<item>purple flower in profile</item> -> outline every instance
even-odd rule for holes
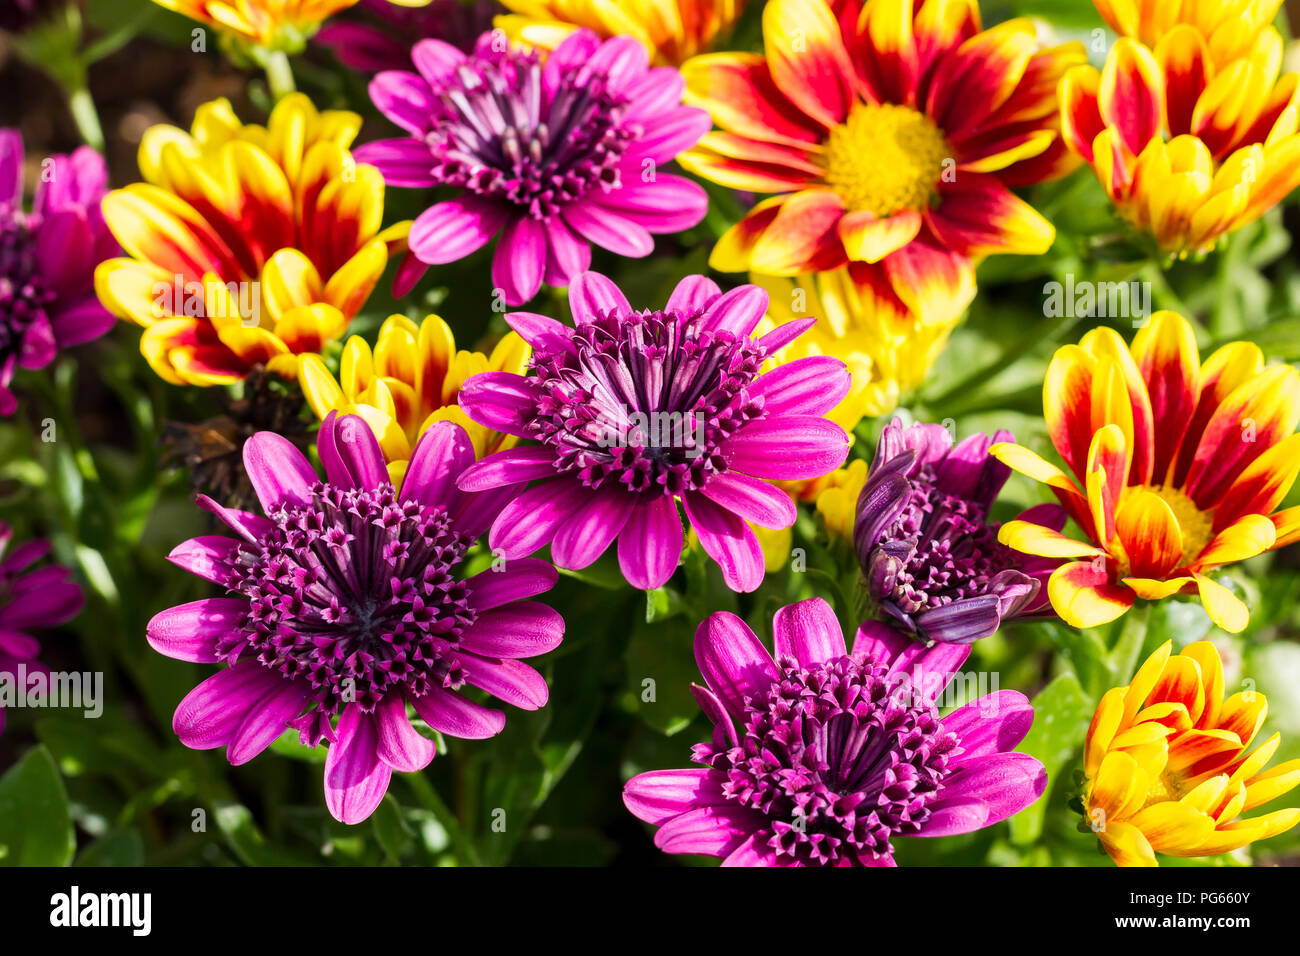
[[[967,644],[996,632],[1003,620],[1050,612],[1045,583],[1059,561],[1025,556],[997,542],[998,523],[989,521],[989,509],[1011,471],[988,454],[991,443],[1015,440],[1008,431],[974,435],[954,446],[950,431],[939,425],[916,424],[905,428],[897,418],[883,430],[873,464],[858,501],[854,540],[867,591],[879,617],[892,626],[923,641]],[[1045,504],[1028,509],[1019,517],[1060,531],[1067,516],[1057,504]]]
[[[36,658],[41,646],[29,631],[56,627],[74,618],[84,605],[84,594],[66,567],[54,564],[30,571],[29,568],[48,554],[50,547],[47,541],[33,540],[18,547],[6,557],[12,538],[12,529],[0,521],[0,674],[10,675],[20,686],[25,684],[18,676],[47,671]],[[0,705],[0,732],[5,727],[4,708]]]
[[[714,726],[712,742],[695,745],[692,759],[704,768],[644,772],[626,783],[623,802],[636,817],[659,828],[654,843],[665,852],[723,857],[725,866],[894,866],[895,838],[949,836],[989,827],[1034,803],[1045,789],[1046,771],[1033,756],[1012,752],[1034,721],[1032,707],[1024,695],[1009,689],[975,700],[940,719],[935,702],[971,650],[967,646],[937,645],[927,648],[874,621],[861,626],[850,654],[834,614],[822,599],[811,599],[779,609],[774,618],[775,659],[740,618],[728,612],[715,612],[696,630],[695,658],[708,687],[691,685],[697,701]]]
[[[472,443],[459,425],[441,421],[422,434],[398,491],[392,486],[378,442],[361,417],[329,415],[319,430],[318,450],[327,475],[323,483],[297,447],[272,432],[257,433],[245,444],[243,461],[266,516],[228,509],[201,495],[198,501],[239,536],[202,536],[179,545],[169,557],[174,563],[225,588],[229,596],[205,599],[160,612],[148,625],[147,638],[155,650],[180,660],[230,665],[196,687],[178,706],[172,724],[182,743],[197,750],[225,747],[231,764],[247,763],[291,727],[307,747],[330,740],[324,771],[325,802],[335,818],[349,824],[365,820],[384,797],[393,771],[418,772],[434,758],[434,742],[412,728],[407,704],[435,731],[458,737],[482,739],[502,731],[506,716],[458,693],[466,683],[518,708],[538,709],[549,697],[543,676],[521,661],[557,647],[564,623],[554,609],[526,599],[551,589],[556,569],[537,559],[499,564],[465,580],[460,575],[466,552],[517,489],[506,487],[484,495],[458,491],[454,480],[474,458]]]
[[[474,492],[531,480],[537,483],[504,508],[491,529],[489,543],[508,559],[522,557],[549,543],[553,561],[562,568],[581,569],[591,564],[616,540],[620,570],[634,587],[648,589],[664,584],[677,566],[684,542],[678,499],[705,552],[719,564],[728,587],[751,592],[763,581],[763,554],[749,523],[775,530],[793,525],[797,512],[789,494],[766,481],[814,478],[836,469],[847,457],[848,439],[841,427],[823,418],[848,392],[851,377],[841,360],[824,356],[802,358],[761,374],[763,361],[814,324],[812,319],[790,322],[754,341],[750,336],[767,309],[768,297],[759,286],[742,286],[725,293],[703,275],[682,279],[661,311],[635,311],[610,279],[590,271],[574,278],[568,292],[576,329],[532,313],[509,313],[506,320],[533,348],[529,373],[483,372],[470,378],[459,393],[460,406],[472,420],[495,430],[540,443],[489,455],[462,474],[459,487]]]
[[[543,281],[561,287],[590,266],[591,243],[624,256],[644,257],[654,249],[653,234],[677,232],[697,224],[706,212],[707,196],[697,184],[659,168],[693,145],[712,127],[706,111],[680,105],[685,81],[673,67],[649,68],[644,46],[627,35],[602,41],[592,32],[579,29],[549,54],[510,47],[497,32],[484,33],[470,56],[440,40],[422,40],[411,52],[418,72],[381,72],[370,84],[370,94],[379,110],[411,136],[369,143],[355,150],[356,160],[378,167],[391,187],[453,186],[461,195],[433,205],[416,218],[408,235],[411,252],[424,264],[450,263],[478,250],[500,231],[491,278],[511,306],[521,304],[535,295]]]
[[[114,317],[101,305],[93,290],[95,265],[117,253],[118,246],[104,222],[99,206],[107,185],[107,171],[102,156],[85,146],[68,155],[50,156],[45,163],[31,213],[22,211],[24,147],[17,130],[0,129],[0,416],[11,415],[18,405],[9,387],[17,366],[37,370],[52,362],[58,350],[102,336],[114,324]]]
[[[361,0],[356,9],[367,15],[362,18],[337,17],[330,20],[315,33],[312,41],[331,50],[342,64],[355,71],[372,74],[389,69],[408,69],[412,68],[411,47],[422,39],[439,39],[467,53],[472,51],[478,38],[492,27],[494,15],[506,12],[501,5],[490,0],[467,3],[462,0],[435,0],[422,7],[399,6],[387,0]]]

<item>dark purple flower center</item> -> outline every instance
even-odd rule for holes
[[[719,446],[742,426],[762,414],[762,405],[747,398],[745,390],[758,376],[766,351],[748,339],[724,330],[702,330],[698,316],[675,312],[607,313],[569,332],[569,349],[538,347],[533,356],[532,375],[544,394],[529,429],[535,439],[556,449],[558,470],[574,473],[591,488],[615,480],[634,492],[677,494],[702,487],[712,476],[727,470]]]
[[[402,688],[411,696],[422,696],[431,686],[458,687],[465,679],[455,653],[462,633],[475,621],[466,583],[452,576],[473,539],[454,529],[446,510],[396,500],[391,484],[372,490],[344,490],[317,483],[310,505],[287,505],[269,516],[274,526],[255,545],[241,545],[238,580],[230,589],[249,598],[250,608],[242,629],[223,638],[217,650],[228,659],[253,659],[289,678],[308,682],[323,713],[335,713],[343,704],[355,702],[369,712],[393,689]]]
[[[0,371],[5,368],[11,358],[20,352],[27,329],[45,314],[46,307],[55,301],[56,295],[46,285],[41,276],[37,257],[35,236],[29,228],[24,213],[6,203],[0,203]]]
[[[789,657],[777,661],[779,677],[762,700],[747,699],[738,746],[724,750],[705,743],[695,747],[695,760],[727,774],[723,794],[736,803],[761,812],[770,819],[770,846],[783,861],[818,866],[875,859],[892,854],[891,837],[915,834],[930,816],[929,806],[940,791],[959,742],[956,735],[942,730],[936,708],[912,688],[908,675],[888,676],[885,664],[845,657],[806,669]]]
[[[998,525],[989,523],[987,513],[979,503],[938,491],[935,485],[935,468],[924,464],[909,479],[911,490],[907,504],[898,519],[881,535],[881,542],[867,560],[866,578],[874,600],[889,602],[908,616],[988,593],[989,578],[1015,565],[1014,554],[997,540]]]
[[[641,134],[640,126],[623,120],[625,97],[609,92],[607,76],[587,69],[564,71],[549,102],[542,84],[543,60],[537,52],[495,51],[481,41],[478,52],[457,68],[453,76],[433,92],[439,104],[426,140],[433,154],[433,174],[440,182],[519,206],[536,220],[548,220],[562,208],[598,188],[607,192],[620,187],[619,163],[627,146]]]

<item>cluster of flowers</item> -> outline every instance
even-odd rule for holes
[[[763,54],[709,52],[746,4],[685,0],[618,5],[511,1],[493,29],[485,9],[399,8],[366,0],[367,16],[332,22],[316,38],[371,78],[369,96],[400,134],[354,147],[362,118],[286,94],[263,125],[243,124],[224,99],[200,107],[189,131],[157,125],[139,145],[140,182],[107,192],[104,163],[89,149],[54,159],[29,213],[22,209],[22,143],[0,135],[0,414],[14,411],[13,369],[46,366],[57,349],[103,334],[115,316],[141,326],[140,351],[161,378],[178,386],[234,385],[263,370],[297,383],[321,423],[314,443],[324,477],[294,443],[268,430],[247,440],[241,455],[262,514],[198,498],[232,533],[180,543],[169,559],[225,593],[158,613],[147,641],[170,658],[223,666],[179,703],[173,725],[183,744],[247,762],[292,728],[307,747],[329,742],[323,785],[330,813],[349,824],[369,817],[393,774],[423,770],[435,751],[410,714],[438,733],[476,739],[500,733],[507,717],[484,698],[531,710],[546,705],[548,685],[527,661],[559,645],[565,622],[541,600],[563,569],[585,569],[612,548],[631,587],[660,588],[696,542],[735,592],[754,592],[765,580],[764,533],[790,528],[807,500],[858,555],[863,616],[851,649],[830,606],[816,598],[782,608],[773,619],[773,654],[734,614],[715,612],[696,631],[697,702],[715,729],[688,769],[646,772],[628,782],[623,800],[667,852],[718,855],[731,865],[892,865],[896,837],[961,834],[997,823],[1039,799],[1047,780],[1039,761],[1014,751],[1034,720],[1028,699],[1010,689],[939,716],[940,693],[977,642],[1013,618],[1053,615],[1078,628],[1112,621],[1136,602],[1194,593],[1220,628],[1242,631],[1248,610],[1211,572],[1300,538],[1300,509],[1277,510],[1300,470],[1300,373],[1237,341],[1201,360],[1189,321],[1161,312],[1130,343],[1104,328],[1057,352],[1043,387],[1046,424],[1064,471],[1000,433],[955,441],[940,425],[887,425],[870,463],[845,464],[857,422],[889,413],[921,379],[976,293],[975,265],[988,254],[1046,252],[1054,227],[1012,191],[1092,164],[1120,213],[1174,254],[1201,250],[1268,209],[1300,182],[1297,75],[1280,76],[1275,2],[1181,14],[1182,4],[1097,4],[1121,38],[1098,75],[1079,44],[1045,46],[1028,20],[983,29],[975,0],[770,0],[762,10]],[[1262,695],[1228,697],[1215,646],[1201,641],[1174,655],[1167,644],[1101,701],[1086,742],[1084,808],[1118,864],[1224,852],[1294,826],[1300,809],[1240,816],[1300,784],[1300,760],[1266,769],[1277,739],[1250,750],[1266,709]],[[395,258],[395,294],[409,293],[427,267],[462,260],[492,242],[491,279],[509,306],[524,306],[544,285],[566,287],[573,324],[518,310],[491,355],[460,350],[442,318],[389,318],[373,344],[350,337],[337,367],[325,358]],[[685,276],[661,307],[631,303],[615,283],[590,269],[593,248],[637,258],[704,219],[709,196],[694,176],[758,200],[712,249],[710,267],[751,277],[727,292],[705,276]],[[43,549],[30,543],[0,565],[0,670],[37,655],[29,630],[75,614],[81,594],[60,567],[21,574]],[[159,1],[258,49],[289,50],[350,2]],[[999,526],[989,513],[1012,469],[1046,484],[1058,499]],[[430,190],[442,197],[412,220],[383,227],[386,188]],[[689,423],[689,442],[646,432],[646,421]],[[494,563],[466,573],[484,535]]]

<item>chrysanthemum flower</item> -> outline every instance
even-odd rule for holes
[[[275,105],[266,127],[241,124],[227,99],[214,100],[197,109],[191,134],[165,124],[146,131],[138,155],[143,181],[112,192],[103,201],[104,218],[130,257],[109,260],[97,268],[94,283],[101,300],[115,315],[144,326],[140,350],[160,377],[174,384],[210,385],[235,383],[260,364],[285,377],[297,377],[297,355],[316,352],[342,334],[384,272],[390,253],[401,250],[409,223],[400,223],[381,232],[385,183],[376,168],[356,163],[347,149],[361,126],[361,116],[347,111],[317,111],[307,97],[293,93]]]
[[[1157,866],[1156,852],[1178,857],[1201,857],[1227,852],[1288,830],[1300,821],[1300,808],[1280,809],[1253,817],[1242,816],[1300,785],[1300,760],[1292,760],[1264,770],[1281,742],[1278,733],[1251,751],[1250,747],[1267,715],[1265,696],[1249,689],[1224,699],[1224,675],[1218,651],[1210,641],[1199,641],[1172,656],[1168,641],[1148,658],[1128,686],[1111,689],[1102,697],[1089,729],[1085,753],[1084,822],[1095,832],[1111,857],[1119,866]]]
[[[1085,59],[1080,44],[1040,50],[1032,22],[1019,18],[981,32],[977,4],[929,0],[915,5],[901,0],[843,0],[832,7],[823,0],[772,0],[762,11],[766,55],[734,53],[707,54],[684,64],[689,102],[708,108],[719,128],[679,160],[683,167],[722,185],[773,196],[757,204],[714,248],[709,265],[721,270],[790,275],[834,269],[852,262],[879,263],[898,297],[935,295],[927,286],[957,286],[970,282],[971,261],[991,253],[1042,253],[1053,243],[1054,228],[1007,187],[1037,182],[1067,170],[1069,158],[1056,129],[1055,85],[1066,68]]]
[[[629,36],[602,41],[586,30],[576,32],[548,54],[511,48],[494,32],[485,33],[471,56],[439,40],[423,40],[412,50],[418,73],[390,71],[379,74],[369,86],[376,107],[411,136],[367,144],[357,150],[358,159],[377,166],[391,186],[422,188],[445,184],[462,190],[458,197],[432,205],[415,220],[410,232],[410,249],[424,263],[454,262],[481,248],[500,230],[491,279],[511,306],[532,298],[543,281],[561,287],[590,266],[591,243],[630,258],[648,255],[654,248],[653,233],[675,233],[699,223],[706,210],[707,196],[697,184],[659,169],[698,141],[710,125],[704,111],[680,105],[683,81],[674,68],[647,68],[645,51]]]
[[[848,397],[827,416],[851,432],[864,417],[877,417],[894,411],[903,395],[919,386],[976,292],[972,274],[955,271],[960,287],[949,289],[951,299],[940,312],[935,301],[928,302],[925,313],[917,311],[920,301],[904,302],[886,280],[883,270],[860,262],[833,271],[788,278],[751,274],[750,280],[769,292],[769,318],[778,326],[813,315],[819,320],[807,333],[781,351],[779,362],[811,355],[830,355],[845,361],[854,381]]]
[[[434,0],[420,7],[394,5],[390,0],[360,0],[356,9],[367,14],[365,19],[333,19],[314,35],[313,42],[331,50],[343,64],[351,69],[371,74],[388,69],[408,69],[412,66],[411,47],[420,40],[430,38],[439,39],[469,53],[481,34],[492,27],[493,16],[503,8],[493,0]]]
[[[462,386],[470,376],[487,370],[522,374],[527,366],[531,349],[516,333],[510,332],[500,340],[490,355],[458,349],[448,323],[436,315],[428,315],[419,326],[403,315],[391,315],[381,326],[374,350],[359,336],[350,337],[343,349],[338,380],[333,376],[319,356],[305,356],[299,364],[299,383],[314,412],[323,420],[331,411],[362,416],[380,442],[394,484],[400,484],[406,465],[420,436],[437,421],[452,421],[463,428],[473,444],[476,459],[518,443],[516,438],[482,427],[467,416],[456,402]]]
[[[32,212],[23,212],[24,147],[18,130],[0,129],[0,417],[12,414],[18,403],[9,388],[16,368],[40,369],[52,362],[58,350],[95,339],[112,327],[113,318],[100,304],[93,293],[94,266],[118,251],[117,245],[106,227],[98,206],[107,186],[107,172],[102,156],[85,146],[70,154],[49,157],[36,190]]]
[[[665,852],[723,857],[725,866],[894,866],[895,838],[963,834],[993,825],[1032,804],[1042,793],[1047,779],[1042,765],[1030,755],[1011,752],[1033,724],[1033,708],[1022,694],[1010,689],[973,701],[941,719],[934,702],[970,652],[968,647],[937,645],[928,649],[880,625],[868,624],[859,629],[850,655],[835,615],[823,600],[813,599],[779,609],[773,623],[776,660],[741,619],[727,612],[715,612],[695,633],[695,658],[708,687],[691,686],[702,711],[715,724],[712,742],[695,745],[692,758],[704,768],[652,771],[635,776],[624,788],[624,803],[635,816],[659,828],[654,843]]]
[[[1250,342],[1230,343],[1201,362],[1190,323],[1173,312],[1158,312],[1135,336],[1130,350],[1115,331],[1100,327],[1055,353],[1044,383],[1044,412],[1050,438],[1073,478],[1027,449],[1013,444],[994,445],[991,453],[1017,471],[1047,484],[1085,535],[1081,542],[1029,521],[1008,521],[999,534],[1000,541],[1024,553],[1072,560],[1053,573],[1047,588],[1053,608],[1070,625],[1089,628],[1119,618],[1139,597],[1155,601],[1177,593],[1198,594],[1214,623],[1236,633],[1249,623],[1246,605],[1208,573],[1300,539],[1300,506],[1273,513],[1294,483],[1300,464],[1300,372],[1288,365],[1265,366],[1262,350]]]
[[[12,529],[0,521],[0,674],[18,675],[21,670],[29,675],[47,670],[36,658],[41,646],[29,631],[56,627],[74,618],[84,605],[84,596],[80,586],[72,580],[70,571],[66,567],[51,564],[31,571],[31,566],[47,555],[50,549],[48,542],[41,540],[29,541],[7,554],[12,538]],[[5,710],[0,705],[0,732],[5,726]]]
[[[916,424],[906,428],[897,419],[883,430],[868,477],[858,500],[854,541],[863,575],[863,585],[877,615],[889,625],[925,641],[966,644],[995,633],[1004,620],[1041,613],[1048,608],[1043,586],[1059,562],[1025,558],[998,541],[998,524],[989,520],[988,512],[1011,471],[988,454],[991,442],[1011,441],[1011,433],[975,434],[955,445],[950,431],[939,425]],[[1066,514],[1056,505],[1040,505],[1025,512],[1020,518],[1058,529],[1065,525]]]
[[[434,757],[434,743],[411,727],[408,705],[436,732],[464,738],[487,738],[502,730],[506,716],[461,694],[466,683],[517,707],[533,710],[545,704],[549,692],[542,676],[520,660],[547,652],[560,643],[564,623],[554,610],[528,599],[554,586],[556,570],[541,560],[518,560],[464,579],[457,575],[467,551],[517,489],[508,487],[483,495],[458,491],[454,480],[473,459],[473,449],[463,430],[447,421],[427,430],[414,453],[399,491],[392,487],[378,442],[360,417],[330,415],[322,425],[317,446],[327,477],[321,481],[307,460],[288,440],[266,431],[245,444],[244,461],[266,516],[224,508],[201,495],[198,502],[236,532],[239,537],[205,536],[180,544],[169,557],[175,564],[225,588],[229,596],[205,599],[163,611],[148,624],[147,639],[157,651],[180,660],[230,665],[196,687],[176,708],[173,726],[182,743],[197,750],[224,747],[232,765],[250,761],[291,727],[309,747],[330,740],[324,771],[326,804],[342,823],[362,822],[383,799],[393,770],[415,773]]]
[[[1257,219],[1300,184],[1300,74],[1279,75],[1283,43],[1275,30],[1262,34],[1258,45],[1239,59],[1216,64],[1209,40],[1191,25],[1180,24],[1162,33],[1153,50],[1127,37],[1116,42],[1100,75],[1090,66],[1073,67],[1062,80],[1060,95],[1063,135],[1070,149],[1090,164],[1120,214],[1137,228],[1151,233],[1163,250],[1179,255],[1210,250],[1223,236]]]
[[[849,374],[839,359],[814,355],[760,374],[765,358],[811,326],[813,319],[789,324],[756,340],[750,337],[766,310],[767,294],[753,285],[722,292],[705,276],[689,276],[679,283],[662,311],[634,311],[618,288],[601,274],[583,273],[568,287],[576,329],[531,313],[509,313],[506,320],[534,349],[528,376],[493,371],[472,377],[461,390],[460,405],[480,425],[540,443],[491,455],[462,475],[461,488],[477,491],[526,480],[538,483],[505,508],[491,530],[490,544],[507,558],[527,555],[550,542],[553,560],[564,569],[588,567],[617,539],[619,566],[634,588],[656,588],[669,579],[678,563],[684,538],[676,503],[679,498],[705,552],[720,564],[728,587],[752,592],[763,579],[763,553],[747,522],[768,528],[790,527],[797,517],[790,495],[763,479],[796,480],[827,474],[845,461],[849,443],[843,429],[823,417],[848,392]]]
[[[161,6],[179,13],[248,44],[270,50],[297,52],[327,18],[356,4],[359,0],[153,0]],[[430,0],[385,0],[401,7],[423,7]]]
[[[496,25],[512,38],[546,49],[554,49],[578,28],[587,28],[604,38],[627,34],[639,41],[656,64],[678,65],[691,56],[708,51],[719,36],[729,31],[744,11],[749,0],[623,0],[617,4],[594,0],[501,0],[513,13],[496,18]]]
[[[1121,37],[1132,37],[1153,50],[1168,33],[1183,24],[1194,27],[1207,42],[1207,49],[1214,63],[1223,64],[1247,54],[1259,43],[1262,34],[1276,31],[1271,26],[1283,0],[1139,0],[1094,0],[1094,4],[1107,24]]]

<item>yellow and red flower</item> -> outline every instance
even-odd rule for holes
[[[1271,26],[1283,0],[1094,0],[1094,4],[1105,21],[1118,35],[1135,39],[1153,50],[1165,35],[1180,25],[1193,26],[1207,41],[1207,50],[1215,64],[1223,64],[1249,54],[1266,32],[1277,33]]]
[[[295,52],[301,49],[304,42],[327,18],[356,4],[359,0],[154,0],[158,5],[181,14],[245,43],[266,49],[282,49]],[[430,0],[388,0],[396,6],[417,7],[426,6]]]
[[[477,458],[516,445],[518,438],[491,430],[470,420],[456,403],[461,387],[470,376],[484,371],[504,371],[523,375],[532,354],[529,345],[513,331],[506,334],[488,355],[476,351],[458,350],[450,327],[440,316],[428,315],[419,326],[403,315],[392,315],[382,324],[373,351],[361,336],[351,336],[343,349],[337,380],[319,355],[302,356],[298,370],[300,385],[315,414],[323,421],[331,411],[362,416],[378,439],[395,485],[399,485],[411,454],[421,434],[436,422],[447,420],[462,426],[472,441]]]
[[[710,49],[718,36],[730,30],[743,12],[748,0],[551,0],[501,0],[512,13],[496,17],[495,24],[511,38],[551,51],[576,29],[586,28],[605,38],[621,35],[632,36],[645,47],[653,64],[678,65],[688,58]]]
[[[128,256],[105,261],[95,270],[95,290],[109,312],[143,326],[140,350],[160,377],[174,384],[213,385],[237,382],[259,365],[290,379],[297,375],[297,356],[314,352],[341,336],[380,278],[392,253],[404,250],[409,221],[381,230],[385,183],[376,168],[354,162],[348,149],[359,129],[362,117],[347,111],[318,111],[305,96],[294,93],[278,102],[265,126],[241,124],[227,99],[217,99],[198,108],[190,133],[164,124],[147,130],[138,153],[143,182],[110,192],[101,203],[106,222]]]
[[[1214,42],[1231,34],[1222,31],[1208,35],[1189,23],[1178,23],[1159,32],[1152,48],[1130,37],[1117,41],[1100,73],[1089,65],[1072,68],[1060,82],[1062,133],[1070,149],[1088,163],[1123,217],[1139,229],[1151,233],[1164,251],[1179,255],[1209,251],[1225,235],[1257,219],[1300,184],[1300,74],[1280,74],[1283,42],[1272,27],[1256,34],[1237,58],[1224,61]]]
[[[1178,857],[1202,857],[1227,852],[1286,831],[1300,821],[1300,808],[1284,808],[1245,819],[1242,815],[1281,796],[1300,784],[1300,759],[1264,769],[1281,742],[1276,734],[1252,751],[1250,747],[1264,722],[1268,704],[1263,694],[1247,689],[1224,699],[1225,681],[1219,653],[1211,642],[1201,640],[1173,656],[1168,641],[1145,661],[1128,686],[1113,688],[1102,697],[1089,728],[1085,751],[1084,817],[1116,864],[1123,866],[1157,866],[1155,852]]]
[[[719,240],[709,262],[716,269],[790,276],[839,268],[851,263],[875,263],[897,295],[928,315],[931,298],[970,283],[973,261],[992,253],[1043,253],[1054,240],[1053,226],[1008,188],[1060,175],[1074,163],[1059,138],[1055,87],[1064,70],[1085,60],[1081,44],[1041,49],[1032,22],[1019,18],[982,31],[976,2],[892,0],[773,0],[762,12],[766,54],[720,53],[696,57],[683,66],[689,102],[709,110],[719,128],[678,159],[682,166],[725,187],[770,194]]]
[[[1300,470],[1300,371],[1286,364],[1266,367],[1261,349],[1249,342],[1228,343],[1201,362],[1191,324],[1173,312],[1158,312],[1136,335],[1130,349],[1115,331],[1100,327],[1055,353],[1044,383],[1044,411],[1050,439],[1074,478],[1027,449],[1009,442],[992,446],[992,454],[1014,469],[1049,486],[1083,532],[1084,542],[1025,521],[1009,521],[998,534],[1003,543],[1028,554],[1069,560],[1050,577],[1047,590],[1053,607],[1068,624],[1084,628],[1106,623],[1125,613],[1137,598],[1159,600],[1177,593],[1198,594],[1215,625],[1239,633],[1250,619],[1246,605],[1208,573],[1300,539],[1300,506],[1277,511]]]

